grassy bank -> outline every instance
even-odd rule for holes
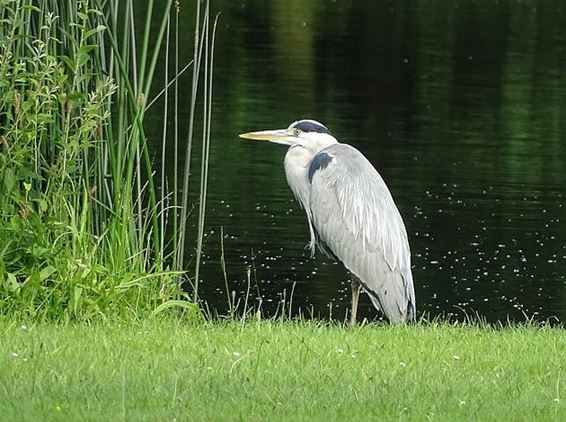
[[[257,420],[298,420],[306,418],[318,420],[436,419],[505,420],[565,420],[566,337],[561,329],[526,327],[498,329],[440,324],[405,327],[367,326],[351,330],[312,322],[292,323],[236,323],[190,324],[167,321],[144,322],[137,325],[76,325],[34,324],[27,326],[23,322],[0,322],[0,413],[8,420]]]

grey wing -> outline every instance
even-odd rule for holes
[[[309,172],[309,179],[311,186],[309,202],[313,225],[318,236],[336,257],[340,259],[347,269],[359,278],[375,306],[382,311],[391,322],[399,322],[414,317],[415,300],[410,258],[410,251],[405,227],[402,218],[385,183],[379,174],[367,159],[357,149],[345,144],[334,144],[319,152],[313,160]],[[324,160],[317,156],[325,154]],[[316,165],[324,162],[324,166]]]

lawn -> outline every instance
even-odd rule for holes
[[[235,322],[191,323],[166,320],[132,323],[64,324],[4,321],[0,325],[0,414],[3,420],[373,420],[450,420],[566,420],[566,337],[562,329],[518,326],[497,329],[477,326],[424,323],[412,326],[368,325],[354,329],[314,322]]]

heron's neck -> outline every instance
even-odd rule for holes
[[[309,141],[304,143],[303,146],[311,152],[314,156],[323,149],[329,146],[339,142],[333,136],[325,133],[318,133],[314,134],[309,134]]]

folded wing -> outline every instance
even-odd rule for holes
[[[310,193],[309,198],[310,216],[319,246],[329,249],[361,282],[376,308],[380,309],[391,322],[401,322],[414,316],[415,300],[410,258],[410,251],[405,227],[402,218],[385,183],[379,174],[367,159],[356,149],[346,144],[334,144],[321,151],[313,158],[309,171]]]

